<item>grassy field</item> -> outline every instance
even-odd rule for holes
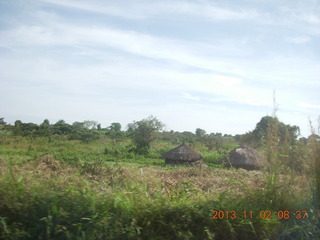
[[[53,137],[49,142],[47,138],[34,138],[2,135],[0,141],[0,239],[229,239],[320,239],[320,224],[312,174],[298,173],[288,170],[279,172],[226,169],[220,163],[225,153],[207,150],[198,145],[192,146],[204,156],[209,167],[204,169],[166,166],[160,157],[162,153],[176,146],[166,141],[156,141],[148,157],[141,156],[128,151],[130,143],[126,140],[116,142],[106,138],[89,143],[67,140],[62,137]]]

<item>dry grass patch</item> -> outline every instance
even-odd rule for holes
[[[123,167],[117,163],[115,166],[106,166],[102,160],[73,167],[62,161],[56,160],[53,155],[45,154],[33,161],[12,167],[13,174],[16,176],[23,176],[25,184],[42,185],[51,186],[62,190],[68,186],[89,186],[93,191],[104,193],[109,193],[121,190],[128,193],[143,194],[152,198],[159,194],[165,197],[173,198],[185,195],[193,199],[201,197],[212,200],[217,199],[223,193],[228,193],[228,195],[235,197],[241,197],[259,191],[266,191],[266,187],[268,182],[268,173],[261,171],[249,171],[242,169],[213,169],[179,168],[175,170],[159,168],[144,168],[136,169]],[[278,184],[288,197],[297,197],[308,196],[312,193],[305,187],[309,184],[307,176],[288,174],[278,176]],[[0,171],[4,172],[6,168],[4,162],[0,158]]]
[[[6,164],[4,160],[0,158],[0,174],[4,174],[6,170]]]
[[[28,161],[21,164],[11,166],[7,166],[6,169],[9,174],[7,177],[12,178],[16,182],[18,178],[22,182],[25,188],[28,189],[37,186],[41,187],[45,187],[63,190],[68,186],[73,185],[78,185],[78,186],[82,184],[82,179],[80,179],[77,168],[69,166],[63,162],[58,160],[54,159],[53,155],[45,154],[33,161]]]
[[[163,193],[170,194],[176,189],[187,189],[204,194],[209,195],[213,198],[218,197],[220,193],[227,192],[236,195],[243,195],[249,191],[254,191],[260,188],[262,188],[265,182],[265,175],[263,172],[255,171],[238,170],[234,171],[226,169],[207,169],[203,170],[193,169],[180,169],[171,171],[159,169],[146,168],[138,172],[142,179],[150,185],[155,182],[155,180],[159,181],[162,189]]]

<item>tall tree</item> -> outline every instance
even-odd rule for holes
[[[276,139],[273,141],[280,145],[283,144],[294,144],[297,138],[300,134],[300,127],[296,126],[287,125],[279,121],[277,117],[267,116],[261,118],[261,119],[256,125],[254,130],[246,134],[242,138],[242,142],[250,144],[259,147],[263,145],[266,141],[270,141],[270,131],[277,131],[272,135],[278,139]]]
[[[45,119],[41,125],[40,123],[39,131],[38,135],[43,136],[44,136],[48,137],[48,141],[51,142],[51,127],[50,123],[48,119]]]
[[[62,135],[66,135],[71,133],[72,131],[72,126],[68,124],[63,120],[60,120],[56,122],[53,126],[53,133],[55,134]]]
[[[121,124],[117,122],[114,122],[108,127],[109,131],[105,134],[107,135],[111,137],[111,138],[115,140],[115,139],[119,139],[122,135],[123,137],[122,131],[121,133],[121,128],[122,128]]]
[[[122,127],[120,123],[116,122],[113,122],[109,127],[110,131],[119,132],[120,132]]]
[[[206,135],[206,131],[200,128],[197,128],[195,132],[196,136],[199,138],[201,138],[205,136]]]
[[[98,124],[98,122],[93,120],[86,120],[83,122],[83,126],[88,129],[96,129],[96,128]]]
[[[138,153],[143,154],[147,154],[150,148],[150,144],[158,137],[158,133],[164,128],[164,124],[157,119],[156,117],[150,116],[148,118],[140,120],[141,121],[134,121],[133,123],[129,124],[128,125],[128,131],[135,147],[135,151]]]

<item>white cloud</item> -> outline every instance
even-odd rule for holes
[[[221,75],[214,74],[210,73],[181,73],[173,71],[160,75],[170,80],[171,83],[175,83],[177,89],[182,89],[206,94],[208,101],[216,101],[217,97],[223,101],[231,102],[249,105],[254,106],[266,106],[270,105],[272,93],[272,89],[266,89],[255,87],[250,86],[238,78]],[[214,100],[210,95],[214,96],[216,98]]]
[[[22,26],[16,29],[8,31],[2,33],[3,37],[3,44],[9,47],[18,49],[23,48],[30,48],[42,46],[45,47],[67,47],[79,55],[84,55],[91,52],[93,56],[103,58],[103,52],[108,55],[108,48],[112,48],[132,54],[158,60],[167,60],[194,67],[210,70],[226,71],[227,68],[229,71],[233,63],[224,62],[219,59],[215,59],[198,53],[204,53],[210,51],[220,51],[220,55],[225,51],[235,48],[231,45],[220,44],[215,44],[214,48],[206,44],[177,40],[168,38],[158,37],[133,31],[115,29],[108,27],[82,27],[66,24],[56,23],[48,27],[40,26]],[[232,79],[223,81],[228,84]]]
[[[156,1],[152,2],[148,1],[117,1],[121,4],[115,4],[112,2],[88,1],[83,1],[65,0],[61,1],[55,0],[41,0],[44,2],[69,8],[109,15],[125,18],[136,19],[142,19],[165,15],[178,14],[183,14],[195,17],[205,18],[211,20],[245,20],[257,18],[258,14],[252,9],[239,8],[231,9],[213,4],[207,1],[195,1],[191,2],[183,1]],[[124,9],[123,5],[127,6]]]
[[[270,8],[274,8],[276,12],[269,12],[260,4],[242,5],[204,1],[138,1],[106,2],[102,1],[44,0],[24,17],[13,15],[11,18],[24,19],[0,30],[2,50],[6,55],[0,55],[0,69],[1,85],[6,92],[0,96],[1,110],[23,113],[29,116],[40,115],[50,111],[52,116],[59,115],[63,118],[80,121],[87,114],[98,120],[113,115],[115,121],[122,121],[126,122],[145,117],[149,114],[157,115],[171,126],[179,127],[179,129],[205,126],[210,131],[228,132],[228,127],[223,124],[233,125],[233,133],[239,132],[238,128],[250,130],[265,112],[267,107],[272,105],[272,92],[275,88],[279,96],[280,110],[287,114],[287,119],[299,102],[303,103],[297,111],[302,115],[308,112],[318,112],[319,108],[318,95],[320,70],[316,46],[318,16],[314,11],[301,9],[301,13],[289,8],[281,12],[275,6],[279,3],[263,3]],[[231,119],[243,118],[239,124],[232,124]],[[283,39],[290,42],[304,45],[283,44]],[[201,28],[198,37],[192,32]],[[183,124],[180,120],[183,115],[187,116]],[[9,109],[7,102],[15,106]],[[187,26],[181,27],[185,20]],[[106,113],[100,110],[106,108]],[[300,124],[303,118],[299,116]],[[214,130],[213,123],[217,125]]]
[[[238,8],[234,10],[218,6],[208,2],[186,2],[181,1],[174,4],[169,5],[173,12],[179,12],[188,14],[199,17],[203,17],[212,20],[244,20],[253,19],[257,17],[257,13],[253,10]]]
[[[76,75],[83,79],[87,78],[94,82],[98,82],[107,74],[112,74],[118,78],[121,76],[122,81],[116,81],[115,85],[124,81],[124,85],[138,88],[148,86],[154,88],[153,85],[166,86],[158,83],[161,77],[165,81],[170,81],[169,85],[176,89],[187,90],[194,90],[211,94],[220,94],[230,101],[239,102],[250,105],[265,106],[269,104],[269,98],[274,87],[270,89],[261,89],[244,84],[242,78],[229,76],[233,74],[247,78],[256,77],[261,80],[278,82],[291,81],[299,81],[290,76],[298,75],[302,72],[296,68],[291,71],[292,65],[288,60],[283,58],[254,63],[246,61],[242,63],[232,59],[225,60],[217,59],[213,56],[206,56],[196,53],[198,48],[204,51],[206,45],[157,37],[132,31],[122,30],[107,27],[91,28],[57,23],[50,28],[24,26],[5,35],[8,45],[15,47],[28,47],[43,46],[51,47],[56,45],[74,48],[75,54],[101,58],[102,64],[85,66],[81,68],[75,67],[72,71],[72,63],[66,63],[62,72],[49,74],[51,79],[66,79]],[[163,69],[163,67],[150,68],[151,64],[146,68],[144,63],[133,66],[129,59],[126,64],[122,63],[123,58],[112,64],[109,63],[117,59],[116,55],[110,55],[108,48],[120,50],[134,55],[143,56],[157,61],[164,59],[171,62],[208,70],[208,73],[196,73],[190,72],[186,73],[181,69]],[[138,79],[134,84],[126,83],[123,72],[131,73],[130,78]],[[44,66],[36,70],[39,76],[47,75]],[[217,70],[227,74],[213,74]],[[305,71],[313,73],[308,66]],[[59,64],[55,67],[51,67],[59,70]],[[148,82],[148,78],[154,80]],[[68,80],[72,86],[72,80]]]
[[[139,12],[133,11],[132,7],[124,8],[121,5],[113,4],[113,2],[99,1],[82,1],[76,0],[78,1],[70,0],[40,0],[43,2],[61,6],[63,7],[75,9],[84,11],[89,12],[91,12],[103,14],[125,18],[134,19],[143,19],[145,18],[143,12]],[[131,5],[129,1],[127,4]]]

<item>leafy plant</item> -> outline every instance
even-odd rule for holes
[[[150,143],[157,139],[157,133],[164,128],[164,124],[159,121],[156,117],[150,116],[148,118],[128,124],[128,131],[135,147],[134,151],[140,154],[147,154],[150,148]]]

